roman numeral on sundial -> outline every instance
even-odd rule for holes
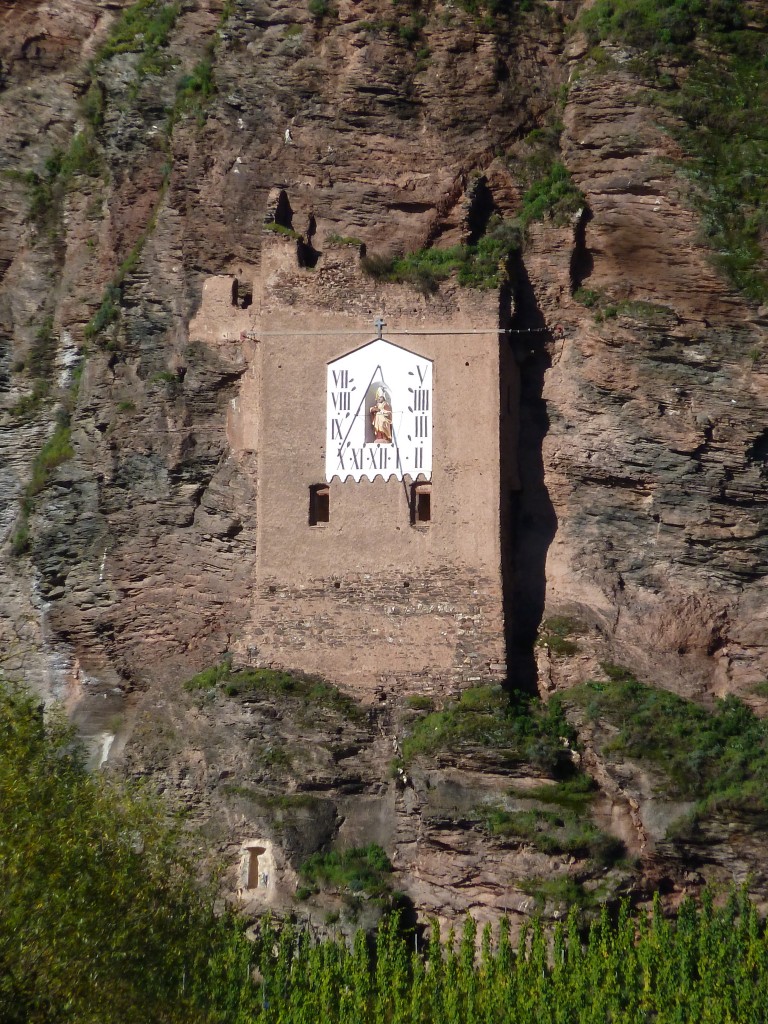
[[[332,401],[335,411],[351,411],[351,393],[348,389],[336,392],[332,392]]]
[[[369,447],[366,450],[371,468],[379,470],[384,470],[388,468],[389,447],[383,446],[377,446]]]

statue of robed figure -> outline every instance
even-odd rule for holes
[[[374,442],[385,443],[392,443],[392,423],[393,419],[392,408],[387,392],[382,386],[376,390],[375,404],[370,407],[371,424],[374,432]]]

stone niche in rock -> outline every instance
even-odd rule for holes
[[[242,280],[235,276],[232,280],[232,286],[231,297],[232,305],[240,309],[247,309],[252,305],[253,299],[253,286],[252,282]]]
[[[274,889],[275,881],[275,862],[271,840],[257,839],[247,839],[241,846],[238,879],[238,891],[251,897],[259,892],[265,894]]]
[[[272,188],[269,193],[266,206],[265,223],[272,223],[289,230],[293,228],[293,211],[287,194],[285,190],[280,188]]]

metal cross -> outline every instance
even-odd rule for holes
[[[387,324],[380,315],[374,322],[374,325],[378,331],[378,339],[382,338],[383,327]]]

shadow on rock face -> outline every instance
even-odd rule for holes
[[[537,677],[534,647],[545,604],[547,552],[557,530],[557,518],[546,486],[542,448],[550,424],[543,395],[544,376],[551,363],[548,345],[552,339],[521,256],[518,254],[512,268],[513,313],[509,323],[508,344],[503,343],[501,374],[503,380],[513,373],[510,363],[516,368],[519,390],[517,430],[505,429],[502,422],[501,453],[502,474],[501,543],[508,681],[510,688],[537,693]],[[517,487],[511,489],[508,482],[517,475]]]

